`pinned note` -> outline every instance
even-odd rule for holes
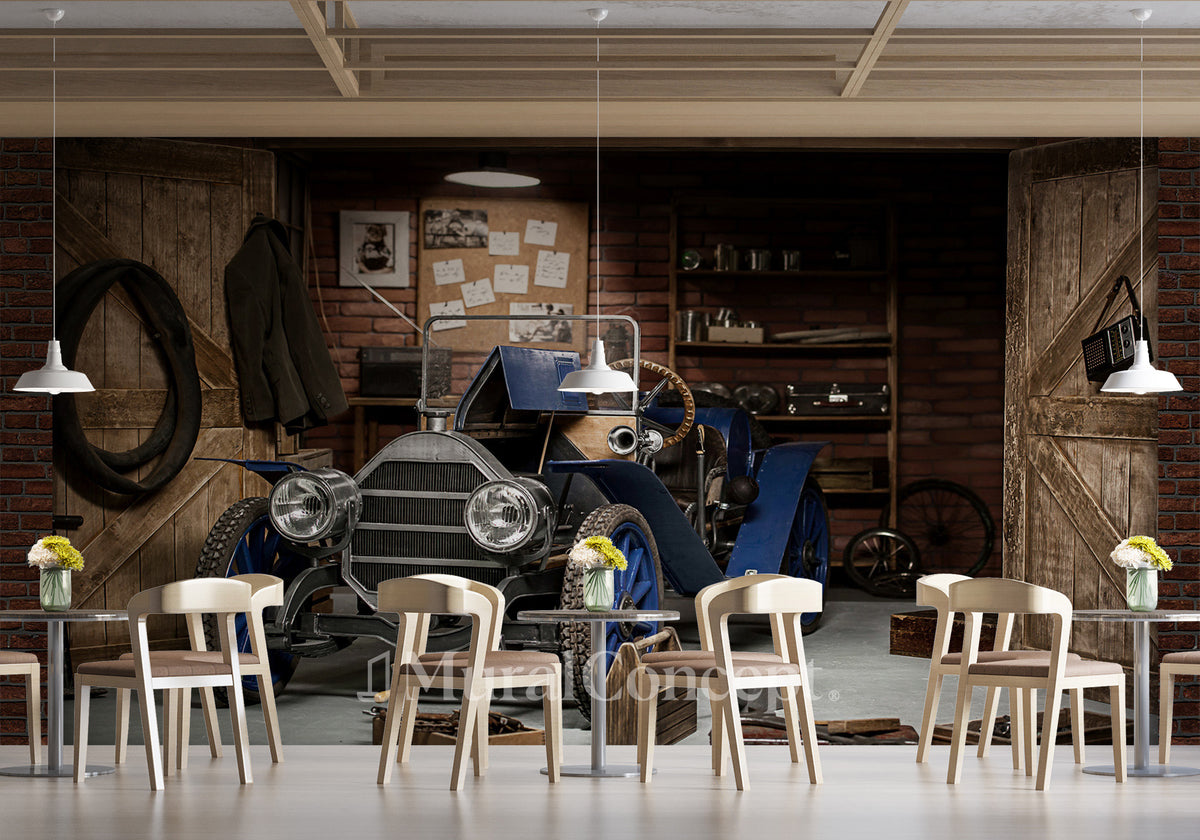
[[[484,278],[478,281],[462,284],[461,289],[462,297],[466,307],[470,308],[493,303],[495,299],[490,278]]]
[[[465,315],[465,309],[463,300],[453,300],[445,302],[429,304],[430,316]],[[439,321],[432,324],[431,329],[436,331],[460,328],[467,326],[465,320],[452,319]]]
[[[567,280],[570,256],[570,252],[539,251],[536,265],[534,285],[558,288],[566,288]]]
[[[528,294],[529,266],[525,265],[517,265],[498,264],[495,266],[494,285],[495,293],[512,294]]]
[[[520,244],[520,237],[519,232],[489,232],[489,256],[519,256]]]
[[[527,220],[525,235],[525,243],[530,244],[549,247],[553,247],[556,239],[557,223],[552,221]]]
[[[432,263],[435,284],[439,286],[465,282],[466,278],[462,259],[455,259],[451,260],[441,261]]]

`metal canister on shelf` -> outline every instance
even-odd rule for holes
[[[733,245],[725,243],[718,243],[715,247],[714,253],[715,261],[715,269],[721,271],[730,271],[738,269],[738,252]]]
[[[687,342],[704,341],[707,336],[707,328],[709,321],[710,313],[698,310],[679,310],[677,314],[677,340]]]
[[[770,269],[771,265],[771,251],[767,249],[756,248],[746,250],[744,257],[744,268],[753,271],[765,271]]]

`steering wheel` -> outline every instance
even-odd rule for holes
[[[660,379],[639,401],[640,405],[650,404],[669,384],[681,395],[684,413],[681,423],[668,435],[664,435],[663,448],[675,445],[682,441],[693,426],[696,414],[695,400],[689,387],[677,373],[663,365],[641,358],[639,362],[641,370],[658,375]],[[628,358],[610,362],[610,367],[616,370],[630,371],[633,367],[633,358]]]

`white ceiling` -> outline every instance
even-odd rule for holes
[[[324,21],[310,0],[110,0],[68,0],[56,37],[59,131],[73,135],[432,137],[586,137],[594,133],[598,31],[604,132],[609,137],[800,138],[861,137],[1038,137],[1136,134],[1139,69],[1144,67],[1147,134],[1200,134],[1200,1],[1157,0],[1146,26],[1146,63],[1138,65],[1138,24],[1129,11],[1139,0],[1006,0],[728,0],[626,0],[604,4],[611,13],[598,29],[585,12],[599,0],[356,0],[327,3]],[[9,133],[45,134],[50,92],[50,26],[42,12],[49,0],[0,0],[0,128]]]

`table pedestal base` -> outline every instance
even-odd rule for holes
[[[613,777],[639,777],[641,773],[639,765],[607,765],[602,768],[594,768],[589,765],[565,765],[560,768],[561,776],[606,778]],[[548,770],[544,767],[541,774],[548,774]]]
[[[1200,768],[1195,768],[1173,765],[1149,765],[1141,768],[1130,765],[1127,769],[1127,775],[1131,777],[1178,777],[1200,775]],[[1094,765],[1082,768],[1084,773],[1095,775],[1115,776],[1114,765]]]
[[[47,765],[27,765],[4,768],[0,768],[0,776],[27,777],[70,778],[74,776],[74,768],[70,765],[63,766],[54,771]],[[115,768],[111,766],[97,765],[87,765],[85,773],[87,777],[110,774],[115,772]]]

